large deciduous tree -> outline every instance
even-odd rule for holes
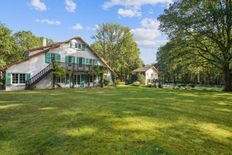
[[[0,23],[0,69],[4,66],[10,62],[11,62],[12,59],[14,59],[14,52],[16,48],[14,39],[11,34],[11,30],[9,29],[4,25]]]
[[[168,34],[171,39],[176,38],[180,38],[183,43],[187,46],[193,49],[193,53],[205,59],[209,63],[213,65],[217,68],[223,71],[224,77],[224,91],[232,91],[232,69],[231,65],[232,61],[232,0],[181,0],[175,3],[165,10],[164,14],[159,17],[160,23],[161,21],[160,29]]]
[[[139,57],[140,53],[139,49],[137,45],[133,39],[132,33],[131,33],[129,28],[116,24],[103,24],[97,29],[97,33],[92,37],[95,41],[93,45],[92,46],[95,51],[107,61],[107,62],[113,69],[117,74],[121,80],[125,80],[129,78],[129,74],[130,74],[132,70],[142,65],[143,63]]]

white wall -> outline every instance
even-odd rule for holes
[[[148,84],[148,80],[153,80],[158,79],[158,73],[153,69],[151,68],[145,72],[145,84],[147,85]]]
[[[49,74],[45,77],[45,78],[40,81],[35,85],[35,89],[51,89],[52,87],[52,79],[53,77],[51,73]]]

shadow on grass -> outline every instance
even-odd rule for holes
[[[114,89],[109,88],[96,90],[92,89],[80,90],[72,89],[68,90],[42,91],[35,92],[33,95],[26,95],[27,91],[23,93],[5,95],[1,97],[0,107],[9,103],[16,104],[18,99],[23,106],[14,107],[0,111],[0,146],[2,148],[2,153],[15,154],[185,154],[210,154],[231,153],[231,123],[230,113],[221,111],[216,109],[225,108],[231,111],[231,106],[230,99],[221,100],[222,96],[220,95],[216,98],[207,92],[202,96],[196,92],[175,91],[158,89],[134,88],[124,88]],[[216,104],[220,99],[224,104]]]

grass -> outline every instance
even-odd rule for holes
[[[221,92],[201,90],[182,90],[160,89],[137,87],[123,87],[119,88],[91,89],[38,90],[32,91],[4,92],[0,92],[0,155],[11,154],[73,154],[180,154],[232,154],[232,94]]]

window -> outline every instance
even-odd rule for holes
[[[56,82],[59,83],[65,83],[65,78],[63,77],[56,77]]]
[[[72,57],[70,55],[68,58],[68,63],[72,63]]]
[[[19,74],[20,79],[19,83],[25,83],[25,74]]]
[[[81,44],[78,44],[78,48],[81,49],[82,48]]]
[[[57,54],[51,53],[51,61],[55,61],[56,55]]]
[[[12,82],[13,84],[17,84],[18,82],[18,74],[12,74]]]
[[[83,58],[79,58],[79,64],[82,65],[83,63]]]
[[[78,84],[79,86],[80,82],[80,75],[75,75],[74,78],[74,85]]]
[[[90,59],[89,62],[92,66],[93,63],[93,59]]]
[[[17,74],[13,73],[12,76],[12,83],[15,84],[25,84],[26,79],[26,75],[24,74]]]

